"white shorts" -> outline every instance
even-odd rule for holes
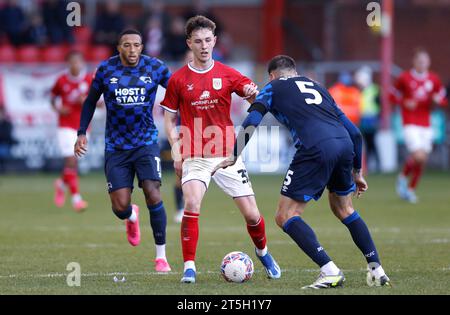
[[[405,143],[406,147],[409,152],[414,152],[420,150],[424,151],[429,154],[432,150],[433,132],[431,127],[426,127],[414,125],[404,125],[404,133]]]
[[[232,166],[217,171],[212,178],[213,178],[216,183],[225,193],[234,198],[254,195],[250,180],[246,168],[240,156],[236,163]],[[183,172],[181,180],[183,184],[191,180],[198,180],[204,182],[207,189],[211,179],[211,173],[216,166],[226,158],[222,157],[214,158],[200,158],[196,157],[194,158],[188,158],[184,160],[182,167]]]
[[[59,127],[57,133],[58,142],[61,154],[64,158],[67,157],[75,156],[74,153],[74,146],[77,140],[77,130],[71,128],[65,127]]]

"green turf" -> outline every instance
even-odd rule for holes
[[[300,287],[312,282],[318,274],[318,269],[276,225],[273,219],[278,199],[282,176],[251,176],[259,207],[265,216],[270,251],[277,259],[283,271],[282,279],[268,280],[255,256],[243,220],[231,201],[212,183],[205,199],[200,220],[200,237],[197,258],[198,277],[195,285],[180,284],[182,260],[179,238],[179,226],[171,221],[174,212],[172,191],[173,175],[164,173],[163,195],[169,219],[167,242],[168,257],[174,271],[168,275],[158,275],[153,272],[154,249],[148,213],[145,209],[141,190],[135,190],[134,201],[141,206],[141,221],[142,241],[140,246],[133,248],[127,244],[124,225],[111,212],[103,174],[91,174],[81,178],[82,192],[91,205],[86,213],[74,213],[68,206],[58,210],[52,203],[52,184],[55,175],[11,176],[0,176],[0,294],[218,294],[450,294],[450,178],[448,173],[429,173],[424,176],[418,191],[420,202],[416,205],[410,205],[398,199],[394,190],[395,176],[369,176],[369,192],[361,199],[355,201],[355,207],[368,224],[378,248],[384,267],[394,284],[393,288],[368,288],[365,283],[365,261],[353,243],[347,229],[328,210],[326,195],[318,202],[311,202],[303,218],[315,229],[324,248],[346,275],[345,288],[317,291],[301,291]],[[246,251],[255,261],[255,274],[249,282],[242,284],[226,283],[219,274],[220,261],[225,254],[236,250]],[[68,262],[78,262],[81,266],[81,287],[69,287],[66,282]],[[126,283],[113,283],[114,273],[125,273]]]

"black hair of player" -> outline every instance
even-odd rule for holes
[[[188,39],[190,38],[192,34],[195,30],[204,28],[208,29],[212,31],[213,35],[215,34],[216,24],[211,20],[202,15],[198,15],[188,19],[186,23],[185,29],[185,33]]]
[[[141,39],[141,43],[142,41],[142,35],[138,30],[134,29],[125,29],[127,30],[123,30],[119,35],[118,40],[119,45],[121,42],[122,37],[126,35],[138,35]]]
[[[285,55],[278,55],[274,57],[273,57],[269,63],[268,66],[268,71],[269,75],[272,71],[278,70],[282,70],[284,69],[291,70],[296,70],[296,64],[294,60],[294,59],[289,56]]]

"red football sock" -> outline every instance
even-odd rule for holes
[[[263,216],[261,215],[258,223],[254,225],[251,225],[247,224],[247,228],[248,232],[252,239],[256,247],[257,248],[261,250],[265,248],[266,244],[266,241],[265,224]]]
[[[414,159],[410,157],[411,158],[408,158],[404,165],[403,172],[402,170],[402,174],[406,177],[415,169],[416,165],[416,163]]]
[[[78,178],[77,171],[76,169],[68,168],[64,168],[62,176],[64,183],[68,186],[70,190],[72,195],[77,194],[79,193],[78,182]]]
[[[409,184],[409,188],[415,190],[422,175],[423,168],[422,164],[420,164],[416,163],[414,170],[413,168],[413,173]]]
[[[181,225],[181,240],[183,256],[184,262],[189,261],[195,261],[196,250],[199,236],[199,231],[198,224],[199,214],[191,212],[185,210]]]

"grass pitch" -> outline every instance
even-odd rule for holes
[[[204,201],[200,218],[200,237],[197,255],[198,283],[191,285],[181,284],[182,258],[179,237],[179,225],[173,223],[174,205],[172,190],[174,179],[171,173],[163,174],[162,192],[168,216],[167,252],[173,271],[167,275],[160,275],[153,272],[154,245],[142,191],[135,189],[132,200],[141,207],[140,221],[142,240],[138,247],[134,248],[127,244],[124,225],[112,214],[103,174],[94,173],[81,178],[81,189],[90,209],[80,214],[73,212],[68,204],[60,210],[53,205],[53,181],[56,175],[1,176],[0,184],[0,294],[212,294],[216,295],[237,294],[289,295],[298,294],[450,294],[450,174],[427,172],[418,189],[419,203],[414,206],[398,199],[394,191],[395,175],[374,175],[368,177],[369,190],[363,198],[355,201],[355,206],[369,227],[381,257],[384,268],[393,282],[393,288],[368,288],[365,282],[365,260],[354,244],[346,227],[331,214],[325,193],[320,202],[311,202],[303,217],[315,230],[322,245],[347,277],[343,288],[317,291],[303,291],[300,287],[311,283],[318,276],[318,269],[290,238],[277,227],[273,219],[278,199],[282,175],[251,177],[260,210],[265,215],[269,248],[283,270],[282,279],[268,280],[255,254],[243,220],[233,202],[212,183]],[[222,257],[227,253],[236,250],[247,252],[254,260],[255,274],[249,282],[242,284],[227,283],[221,278],[219,270]],[[81,287],[69,287],[66,282],[67,273],[66,267],[72,261],[81,265]],[[113,275],[126,276],[126,283],[113,283]]]

